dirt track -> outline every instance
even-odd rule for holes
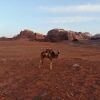
[[[62,43],[46,43],[40,42],[16,41],[1,41],[0,44],[0,100],[100,100],[100,47],[85,46],[71,45],[66,44]],[[39,55],[41,51],[46,48],[48,48],[59,49],[61,53],[60,54],[59,58],[53,62],[53,70],[49,70],[49,61],[45,62],[44,67],[43,65],[40,69],[38,68],[39,62]]]

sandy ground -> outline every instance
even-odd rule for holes
[[[50,43],[38,42],[18,41],[0,41],[0,100],[100,100],[100,47],[89,46],[83,45],[75,45],[63,43]],[[55,50],[60,50],[60,54],[58,59],[53,60],[53,70],[50,70],[49,65],[49,60],[46,59],[44,64],[41,68],[37,68],[39,67],[39,63],[40,55],[41,51],[45,49],[46,48],[52,48]]]

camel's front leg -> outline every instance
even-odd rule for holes
[[[39,68],[40,68],[42,64],[43,66],[43,59],[40,59]]]
[[[50,70],[52,70],[52,60],[50,60]]]

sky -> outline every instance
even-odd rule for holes
[[[89,32],[92,34],[100,33],[100,0],[0,0],[0,37],[3,36],[11,37],[16,35],[17,33],[18,35],[21,30],[27,29],[31,30],[35,32],[39,32],[45,34],[47,34],[48,31],[55,28],[61,28],[61,29],[85,32]]]

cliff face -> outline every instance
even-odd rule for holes
[[[69,40],[73,41],[75,40],[79,41],[77,40],[82,40],[89,39],[90,35],[89,37],[89,33],[85,32],[85,33],[80,32],[68,31],[67,31],[63,29],[53,29],[49,31],[48,31],[46,39],[53,42],[58,41]]]

